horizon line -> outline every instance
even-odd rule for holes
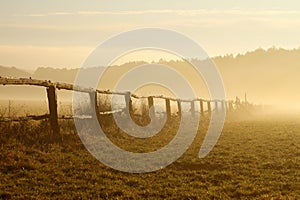
[[[125,64],[134,63],[144,62],[146,64],[150,64],[153,62],[157,64],[159,61],[161,59],[164,61],[169,62],[173,61],[175,62],[179,61],[188,60],[189,61],[194,59],[197,60],[201,61],[209,59],[213,59],[231,57],[234,59],[238,57],[239,56],[244,56],[250,53],[253,53],[259,50],[263,50],[263,51],[267,52],[270,50],[278,50],[291,51],[300,50],[300,45],[297,47],[292,48],[288,48],[280,47],[273,45],[273,46],[266,48],[260,47],[241,53],[242,52],[236,53],[227,53],[219,55],[212,56],[208,56],[206,59],[192,58],[182,58],[181,60],[177,59],[178,60],[160,58],[160,59],[151,61],[151,62],[143,60],[131,60],[121,63],[122,64],[112,65],[113,66],[121,66]],[[36,71],[37,69],[42,68],[62,69],[71,70],[77,69],[81,68],[81,66],[75,67],[63,67],[43,66],[39,66],[34,68],[36,69],[29,69],[24,67],[20,67],[12,65],[11,66],[5,65],[0,64],[0,67],[10,68],[14,68],[31,73]],[[106,67],[104,66],[94,66],[97,67]]]

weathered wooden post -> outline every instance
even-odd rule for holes
[[[208,99],[207,103],[208,113],[211,114],[211,103]]]
[[[129,116],[133,114],[133,109],[131,97],[131,93],[130,92],[126,92],[125,97],[126,107],[126,111],[128,111],[129,115]]]
[[[226,107],[226,102],[227,101],[223,100],[221,102],[222,106],[221,104],[222,108],[222,111],[224,111]]]
[[[94,106],[91,108],[95,110],[92,110],[92,112],[95,111],[95,115],[92,115],[92,117],[97,117],[95,118],[99,119],[100,113],[99,107],[97,101],[98,103],[97,96],[97,91],[93,92],[90,92],[89,94],[90,98],[90,102],[91,106]],[[94,114],[93,112],[92,114]]]
[[[215,104],[215,111],[218,112],[218,101],[216,99]]]
[[[195,103],[193,99],[191,102],[191,113],[192,117],[195,117]]]
[[[177,100],[178,110],[178,114],[181,118],[182,113],[181,100],[179,99]]]
[[[155,112],[154,101],[152,96],[149,96],[148,99],[148,108],[150,116],[156,117],[155,116]],[[152,107],[152,110],[149,109]]]
[[[204,111],[203,100],[201,98],[200,103],[200,110],[202,117],[204,115]]]
[[[47,87],[47,93],[49,109],[50,117],[50,123],[52,131],[53,136],[57,137],[58,139],[60,136],[60,131],[58,121],[57,101],[56,91],[55,86],[51,86]]]
[[[167,119],[170,119],[171,117],[171,112],[170,99],[167,99],[166,97],[165,101],[166,107]]]

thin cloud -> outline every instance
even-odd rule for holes
[[[78,14],[81,15],[132,15],[149,14],[173,14],[174,12],[174,10],[129,10],[127,11],[79,11]]]
[[[74,13],[68,12],[56,12],[52,13],[49,13],[49,15],[71,15]]]
[[[204,9],[184,10],[184,9],[179,10],[165,9],[158,10],[135,10],[113,11],[89,11],[67,12],[62,12],[40,13],[35,13],[24,15],[22,16],[36,17],[57,16],[80,15],[94,16],[101,15],[134,15],[157,14],[171,14],[185,16],[208,15],[228,15],[251,16],[263,16],[286,15],[296,15],[300,14],[300,11],[294,10],[248,10],[238,9],[220,10],[214,9],[210,10]],[[14,16],[19,16],[18,14]]]
[[[203,15],[251,15],[255,16],[260,15],[283,15],[300,14],[300,12],[295,10],[243,10],[239,9],[223,10],[208,10],[204,9],[190,10],[176,10],[165,9],[161,10],[138,10],[116,11],[81,11],[77,12],[77,14],[82,15],[133,15],[154,14],[172,14],[188,16]]]
[[[65,12],[52,12],[50,13],[36,13],[23,15],[23,16],[34,17],[39,17],[54,16],[62,16],[73,15],[77,13]],[[19,15],[14,15],[17,16],[21,16]]]

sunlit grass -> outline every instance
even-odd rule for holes
[[[299,169],[300,161],[300,121],[295,119],[260,119],[235,120],[231,119],[226,121],[222,135],[218,143],[210,154],[203,159],[198,159],[198,153],[207,128],[208,120],[202,121],[196,139],[189,149],[182,157],[172,164],[156,172],[141,174],[132,174],[116,171],[105,166],[98,161],[85,149],[75,131],[73,123],[69,121],[60,121],[62,132],[63,143],[58,144],[54,141],[49,142],[50,131],[48,122],[44,121],[33,124],[28,122],[16,123],[2,123],[0,139],[1,154],[0,163],[0,198],[31,198],[45,199],[49,198],[68,199],[80,198],[107,199],[137,199],[148,198],[152,199],[165,198],[188,199],[230,199],[234,198],[241,199],[293,199],[300,199],[300,173]],[[138,150],[140,144],[147,150],[153,150],[153,146],[148,148],[144,147],[148,142],[139,141],[126,143],[128,136],[119,137],[119,133],[114,125],[104,127],[108,136],[116,144],[130,150],[134,149]],[[170,140],[176,127],[169,124],[164,131],[168,131],[172,134],[162,134],[151,140],[159,146],[163,145]]]

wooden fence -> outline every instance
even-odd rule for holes
[[[180,117],[182,113],[182,102],[190,103],[190,111],[192,116],[195,116],[196,111],[195,107],[197,102],[199,104],[200,114],[203,115],[206,113],[211,115],[212,109],[212,104],[214,104],[214,109],[216,112],[220,109],[226,109],[230,111],[234,109],[234,101],[216,100],[207,100],[199,98],[187,100],[188,99],[181,99],[162,96],[138,96],[129,92],[117,92],[101,90],[96,90],[92,88],[86,88],[70,84],[56,82],[52,82],[47,80],[39,80],[28,78],[10,78],[0,77],[0,85],[25,85],[38,86],[45,87],[47,92],[48,105],[49,109],[49,114],[38,116],[30,116],[28,117],[34,120],[38,120],[42,119],[49,118],[52,130],[56,134],[60,134],[60,130],[58,122],[57,97],[56,90],[65,90],[76,91],[90,94],[90,98],[91,102],[95,101],[96,110],[99,111],[97,100],[98,94],[115,95],[120,95],[124,96],[126,104],[126,108],[129,114],[133,114],[133,106],[132,99],[147,99],[148,103],[148,107],[151,108],[154,104],[156,99],[162,99],[165,101],[166,111],[167,117],[170,118],[172,114],[171,109],[171,101],[177,102],[178,113],[177,113]],[[151,111],[151,116],[155,114],[154,106]],[[205,103],[206,105],[207,103],[206,110],[204,108]],[[100,114],[99,112],[96,114]]]

